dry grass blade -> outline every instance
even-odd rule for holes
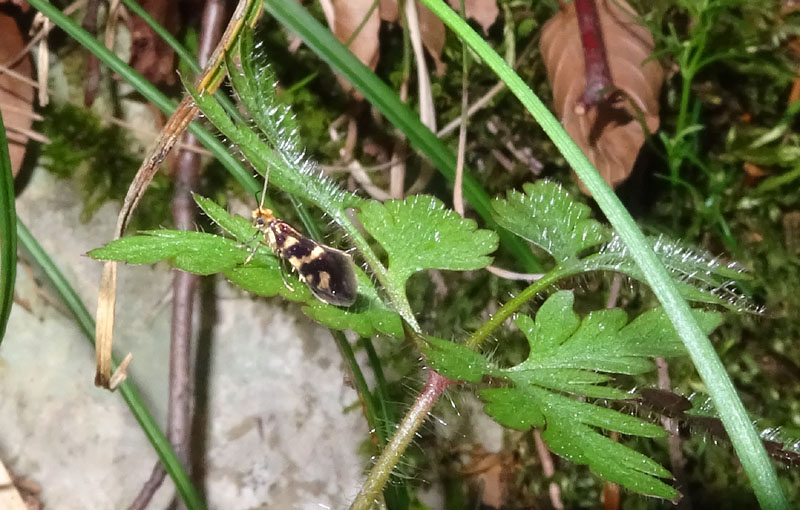
[[[635,11],[623,0],[598,0],[596,4],[614,90],[597,105],[587,108],[580,102],[588,79],[583,65],[584,55],[574,2],[570,4],[548,21],[542,31],[540,48],[553,89],[554,107],[566,130],[610,185],[615,186],[625,180],[631,172],[639,151],[647,136],[644,125],[649,133],[657,130],[659,125],[658,98],[663,78],[663,70],[656,60],[648,60],[654,49],[652,36],[647,28],[637,23]]]
[[[164,127],[154,147],[150,149],[128,190],[118,216],[114,239],[120,239],[134,210],[165,158],[178,141],[180,136],[198,113],[198,109],[188,95],[181,102]],[[116,262],[107,262],[104,267],[97,310],[96,341],[96,350],[97,362],[95,384],[111,390],[110,358],[112,350],[116,292]],[[203,93],[214,93],[224,77],[223,64],[225,53],[232,45],[245,22],[255,23],[261,10],[262,0],[240,0],[232,17],[210,60],[203,73],[195,82],[196,90]]]

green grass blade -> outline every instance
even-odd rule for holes
[[[201,510],[205,508],[202,498],[192,484],[163,433],[158,426],[142,399],[138,390],[129,378],[117,388],[147,437],[174,483],[183,501],[189,510]],[[91,315],[76,292],[52,260],[39,244],[22,222],[18,220],[16,227],[20,241],[42,270],[72,314],[87,339],[94,344],[95,323]],[[116,368],[115,361],[112,368]]]
[[[168,98],[137,72],[125,63],[71,19],[45,0],[30,0],[30,4],[41,12],[55,24],[92,53],[104,64],[118,74],[148,100],[169,116],[174,111],[176,103]],[[208,149],[245,189],[252,196],[262,188],[252,176],[250,171],[246,169],[215,136],[193,121],[187,129]]]
[[[717,408],[761,506],[770,509],[789,509],[788,505],[762,443],[757,435],[729,377],[707,336],[701,331],[688,306],[630,215],[575,143],[571,140],[558,121],[526,84],[483,39],[440,0],[421,0],[450,28],[500,77],[528,110],[557,147],[585,185],[629,249],[634,260],[643,272],[687,349]]]
[[[334,37],[332,33],[315,19],[301,6],[293,0],[270,0],[264,7],[283,24],[298,35],[311,49],[355,86],[366,98],[382,112],[391,123],[404,132],[413,146],[427,156],[444,176],[452,182],[455,175],[456,158],[452,151],[427,128],[419,120],[418,116],[406,105],[400,101],[396,94]],[[464,180],[464,196],[484,221],[487,226],[501,234],[501,244],[510,251],[527,272],[541,272],[541,265],[525,242],[498,226],[491,215],[490,198],[473,177],[465,173]]]
[[[3,182],[0,186],[0,344],[4,338],[13,302],[17,260],[16,211],[15,207],[14,182],[8,149],[8,142],[3,121],[2,115],[0,112],[0,178]]]
[[[133,13],[141,18],[147,25],[151,27],[156,34],[173,49],[181,60],[196,74],[200,74],[202,70],[194,55],[184,46],[165,28],[161,25],[145,10],[134,0],[122,0],[122,3]],[[233,103],[222,91],[218,90],[214,94],[215,97],[230,115],[239,120],[243,120],[239,111]]]

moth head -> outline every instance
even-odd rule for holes
[[[260,205],[258,208],[252,211],[253,226],[260,229],[267,227],[271,222],[275,220],[274,214],[271,209],[266,208]]]

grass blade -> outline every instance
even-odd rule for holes
[[[4,338],[13,302],[17,260],[17,238],[15,225],[16,219],[14,188],[14,182],[8,150],[8,145],[2,116],[0,112],[0,171],[2,182],[0,186],[0,344]]]
[[[531,114],[554,143],[595,199],[612,225],[628,247],[634,260],[644,273],[648,283],[655,293],[687,349],[717,408],[758,500],[763,508],[776,509],[789,509],[788,505],[763,445],[755,431],[730,379],[707,336],[703,333],[667,272],[654,253],[643,234],[623,205],[577,146],[568,136],[558,121],[526,84],[483,39],[440,0],[421,0],[451,29],[501,78]]]
[[[168,441],[144,403],[136,386],[128,379],[117,388],[155,450],[187,508],[191,510],[201,510],[205,508],[205,504],[178,460]],[[16,226],[19,240],[42,270],[73,315],[81,330],[90,342],[94,343],[95,324],[91,315],[76,292],[52,260],[22,222],[18,220]]]

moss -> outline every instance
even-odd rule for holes
[[[92,112],[68,104],[48,106],[40,129],[50,139],[50,143],[43,146],[41,164],[49,171],[62,178],[70,178],[79,190],[84,204],[81,220],[86,221],[107,201],[123,199],[140,164],[141,156],[131,149],[137,145],[122,128],[114,125],[105,126]],[[171,186],[168,178],[159,173],[153,181],[144,196],[134,216],[132,228],[150,228],[170,222],[170,212]]]

